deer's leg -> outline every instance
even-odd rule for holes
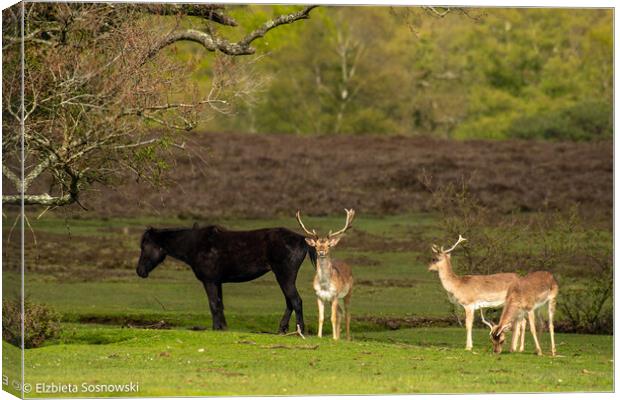
[[[350,307],[351,293],[349,290],[349,293],[344,298],[345,319],[346,327],[346,338],[347,340],[351,340],[350,329],[350,324],[351,318]]]
[[[525,339],[526,327],[527,323],[525,318],[522,318],[519,324],[520,328],[520,343],[519,352],[523,352],[524,350]]]
[[[338,307],[338,298],[336,297],[332,300],[331,315],[332,331],[334,340],[338,340],[339,338],[338,325],[338,316],[339,312]]]
[[[472,350],[473,347],[472,332],[474,313],[474,307],[469,305],[464,307],[465,308],[466,320],[466,329],[467,333],[466,344],[466,350]]]
[[[519,339],[522,334],[521,329],[521,320],[520,320],[513,322],[512,334],[512,338],[511,343],[510,352],[516,352],[517,350],[517,346]]]
[[[535,315],[534,310],[528,312],[528,317],[530,326],[530,330],[532,334],[535,343],[536,351],[537,355],[542,355],[542,350],[541,350],[537,336],[536,330],[535,319]]]
[[[551,350],[552,356],[556,356],[556,350],[554,338],[554,328],[553,319],[555,310],[556,302],[555,298],[553,298],[549,300],[548,308],[549,320],[549,331],[551,339]]]
[[[322,337],[322,331],[324,320],[324,302],[319,298],[317,298],[318,311],[319,315],[318,324],[318,337]]]

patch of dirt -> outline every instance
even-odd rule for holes
[[[404,328],[433,327],[445,327],[458,325],[453,317],[425,317],[421,316],[401,317],[384,317],[364,316],[362,317],[353,317],[353,319],[360,322],[371,323],[382,327],[386,329],[393,330]]]
[[[85,315],[78,318],[78,323],[91,324],[96,324],[120,326],[124,328],[154,329],[171,329],[174,325],[163,320],[157,321],[138,319],[130,317],[116,316],[99,316]]]
[[[611,141],[584,143],[528,141],[452,141],[425,137],[383,136],[333,136],[305,137],[290,135],[266,135],[193,133],[194,146],[207,160],[208,165],[199,170],[194,161],[184,155],[178,159],[171,178],[173,185],[160,191],[129,178],[126,184],[116,189],[105,188],[85,194],[82,199],[92,215],[109,216],[162,215],[191,219],[204,219],[221,216],[268,217],[284,215],[292,216],[299,207],[308,215],[339,214],[344,206],[355,208],[359,214],[391,214],[429,210],[432,206],[422,175],[429,175],[433,186],[457,183],[463,178],[468,179],[470,191],[485,205],[499,212],[564,209],[576,202],[588,209],[603,210],[611,215],[613,200],[613,147]]]
[[[454,316],[438,317],[410,316],[412,317],[384,317],[364,316],[352,317],[352,319],[359,322],[372,324],[387,330],[394,330],[410,328],[431,327],[461,327],[465,330],[464,325],[460,325]],[[554,325],[555,332],[566,333],[578,333],[567,321],[555,320]],[[546,332],[547,323],[538,321],[538,332]],[[475,320],[475,326],[481,328],[487,328],[480,320]],[[498,320],[497,316],[491,319]],[[500,308],[495,312],[501,312]],[[529,336],[529,327],[527,333]]]

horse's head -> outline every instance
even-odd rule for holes
[[[141,278],[147,278],[150,272],[165,259],[166,255],[167,255],[165,251],[155,240],[154,229],[149,227],[144,233],[141,240],[141,252],[136,272]]]

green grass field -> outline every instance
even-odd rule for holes
[[[558,334],[560,357],[538,357],[530,353],[495,355],[489,351],[486,331],[475,331],[475,350],[470,353],[463,350],[463,330],[455,328],[424,328],[377,332],[356,332],[353,341],[334,342],[327,338],[309,337],[305,339],[244,332],[196,332],[184,330],[140,330],[94,326],[84,327],[68,324],[65,339],[70,343],[46,346],[26,352],[26,382],[110,384],[138,382],[141,396],[169,395],[230,395],[406,393],[436,393],[542,391],[607,391],[612,389],[612,337]],[[527,346],[532,350],[532,343],[528,341]]]
[[[46,218],[35,222],[38,244],[27,264],[27,296],[33,301],[50,304],[63,315],[63,332],[59,338],[46,342],[43,347],[25,350],[26,382],[33,385],[29,397],[49,397],[55,394],[36,392],[36,383],[75,384],[113,384],[138,383],[139,393],[62,393],[66,396],[250,395],[515,392],[552,391],[613,391],[613,336],[557,334],[559,357],[550,358],[548,333],[540,333],[541,346],[547,355],[540,357],[533,355],[533,343],[528,332],[525,354],[492,354],[487,330],[480,324],[474,333],[474,352],[465,351],[465,329],[456,326],[456,318],[436,275],[426,270],[430,255],[426,250],[439,233],[432,215],[407,215],[398,217],[357,219],[354,231],[337,246],[334,256],[351,262],[357,284],[352,298],[353,314],[353,342],[330,340],[331,325],[327,323],[327,338],[316,338],[316,305],[311,283],[314,271],[307,260],[296,282],[304,301],[304,310],[308,333],[307,338],[274,335],[284,308],[284,299],[271,273],[252,282],[224,285],[225,311],[230,331],[213,333],[206,295],[188,267],[167,260],[144,281],[135,275],[140,233],[146,225],[190,226],[190,221],[145,219],[125,220],[70,220],[70,236],[62,219]],[[216,222],[235,229],[285,225],[296,230],[294,219],[268,220],[225,220]],[[307,218],[311,226],[326,230],[342,224],[342,217]],[[4,372],[14,379],[7,365],[19,357],[17,348],[3,342]],[[415,323],[417,316],[454,325],[445,327]],[[167,329],[146,329],[137,326],[154,326],[161,320]],[[16,273],[4,272],[5,280],[14,279]],[[453,257],[458,271],[458,253]],[[209,327],[198,331],[194,327]]]

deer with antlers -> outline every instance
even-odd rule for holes
[[[504,331],[514,325],[518,325],[520,320],[525,321],[524,317],[526,313],[530,324],[530,330],[534,340],[537,354],[542,356],[542,351],[540,347],[536,332],[535,317],[535,310],[546,303],[548,304],[549,330],[551,341],[551,352],[554,357],[556,353],[553,319],[559,287],[553,275],[546,271],[537,271],[524,276],[510,286],[507,293],[504,307],[498,324],[487,323],[491,330],[490,337],[493,344],[494,353],[501,353],[505,336]],[[513,335],[511,350],[516,349],[516,340]],[[523,325],[521,341],[523,342],[525,334],[525,328]]]
[[[465,311],[467,336],[466,341],[466,350],[473,350],[472,331],[475,310],[479,308],[484,322],[484,317],[482,313],[482,308],[499,307],[504,304],[508,288],[519,279],[517,273],[502,273],[487,275],[470,275],[458,276],[453,272],[450,253],[461,243],[467,240],[460,235],[457,241],[449,250],[432,245],[432,250],[435,255],[433,262],[429,266],[429,271],[437,271],[443,287],[447,291],[450,301],[463,307]]]
[[[331,259],[330,254],[330,249],[337,245],[343,235],[350,227],[355,215],[355,211],[345,209],[346,219],[344,228],[334,233],[330,230],[326,237],[319,237],[315,230],[309,231],[302,222],[299,209],[296,214],[297,221],[306,235],[306,242],[316,249],[317,257],[316,273],[314,278],[313,285],[317,296],[318,312],[319,310],[318,336],[322,338],[322,331],[324,319],[324,308],[325,302],[331,303],[331,318],[333,339],[337,341],[340,337],[342,310],[338,300],[343,299],[346,324],[346,338],[350,341],[350,304],[353,281],[351,267],[344,262]]]

